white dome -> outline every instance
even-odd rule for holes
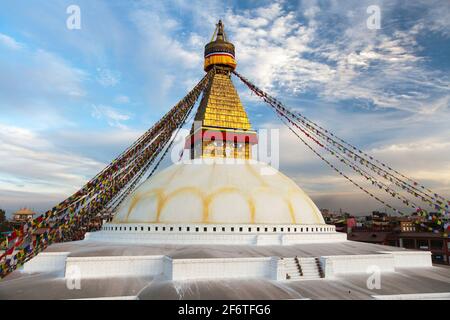
[[[198,163],[194,162],[175,164],[157,174],[143,183],[123,202],[114,218],[113,223],[185,223],[258,224],[325,224],[322,215],[311,199],[290,179],[278,171],[265,164],[254,161],[248,161],[238,164],[219,163],[215,161],[208,163]]]

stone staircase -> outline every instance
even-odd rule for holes
[[[283,258],[285,266],[286,276],[286,280],[310,280],[319,279],[324,277],[324,275],[319,259],[314,257],[308,258],[301,258],[295,257],[293,258]]]

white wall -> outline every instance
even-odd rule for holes
[[[40,272],[38,273],[51,272],[60,272],[62,276],[64,274],[66,259],[70,252],[42,252],[27,262],[23,265],[22,272],[29,273],[35,273]]]
[[[93,278],[129,276],[153,276],[163,274],[164,269],[163,258],[165,256],[109,256],[105,257],[68,257],[66,263],[66,277],[71,277],[78,276],[82,278]]]
[[[259,258],[225,258],[203,259],[176,259],[172,260],[172,274],[171,280],[202,279],[236,278],[265,278],[272,279],[277,276],[274,275],[273,260],[279,258],[265,257]]]
[[[398,251],[400,252],[386,252],[394,257],[395,268],[405,268],[426,267],[431,267],[432,263],[431,252],[427,251],[408,251],[404,252]]]
[[[320,257],[320,261],[326,278],[340,274],[363,273],[368,272],[373,266],[377,267],[380,272],[395,272],[395,267],[394,256],[387,254],[372,254],[370,255],[351,255],[329,256]]]
[[[138,243],[145,243],[154,244],[158,243],[177,244],[227,244],[250,245],[286,245],[300,243],[315,243],[346,240],[346,234],[335,232],[335,227],[330,225],[281,225],[277,224],[271,225],[263,224],[224,224],[222,225],[210,224],[130,224],[106,224],[101,231],[87,234],[86,239],[98,241]]]

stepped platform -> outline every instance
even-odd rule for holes
[[[450,299],[450,268],[443,266],[432,266],[430,252],[408,250],[400,248],[349,241],[264,246],[246,245],[205,245],[133,244],[95,241],[89,238],[82,241],[55,244],[0,282],[0,299],[217,299],[412,299]],[[368,278],[377,272],[381,282],[379,289],[369,289],[367,285]]]

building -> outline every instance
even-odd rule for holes
[[[21,209],[13,213],[12,218],[12,222],[17,223],[21,223],[26,222],[34,218],[37,214],[37,213],[27,208],[21,208]]]
[[[402,220],[404,221],[400,221],[400,232],[404,233],[405,232],[416,232],[416,225],[413,221],[407,220]]]
[[[430,232],[421,229],[417,222],[416,217],[389,217],[390,223],[390,229],[386,228],[387,231],[379,231],[375,228],[366,227],[353,230],[348,234],[348,240],[365,242],[411,249],[431,251],[432,257],[432,261],[435,263],[450,264],[450,257],[449,253],[450,243],[450,238],[441,233]]]
[[[432,266],[430,252],[348,241],[346,234],[337,232],[335,226],[326,224],[318,208],[306,193],[288,177],[269,165],[252,159],[251,147],[258,142],[232,81],[231,73],[236,66],[234,47],[226,37],[223,25],[220,20],[215,31],[216,38],[205,46],[205,71],[212,69],[216,71],[201,101],[191,133],[186,142],[186,148],[190,150],[190,159],[170,166],[143,182],[122,202],[112,220],[104,224],[100,231],[87,233],[84,240],[54,244],[0,282],[0,299],[33,298],[47,299],[98,298],[121,299],[383,299],[392,295],[426,297],[450,298],[449,268]],[[374,291],[367,289],[367,271],[375,268],[390,285]]]

